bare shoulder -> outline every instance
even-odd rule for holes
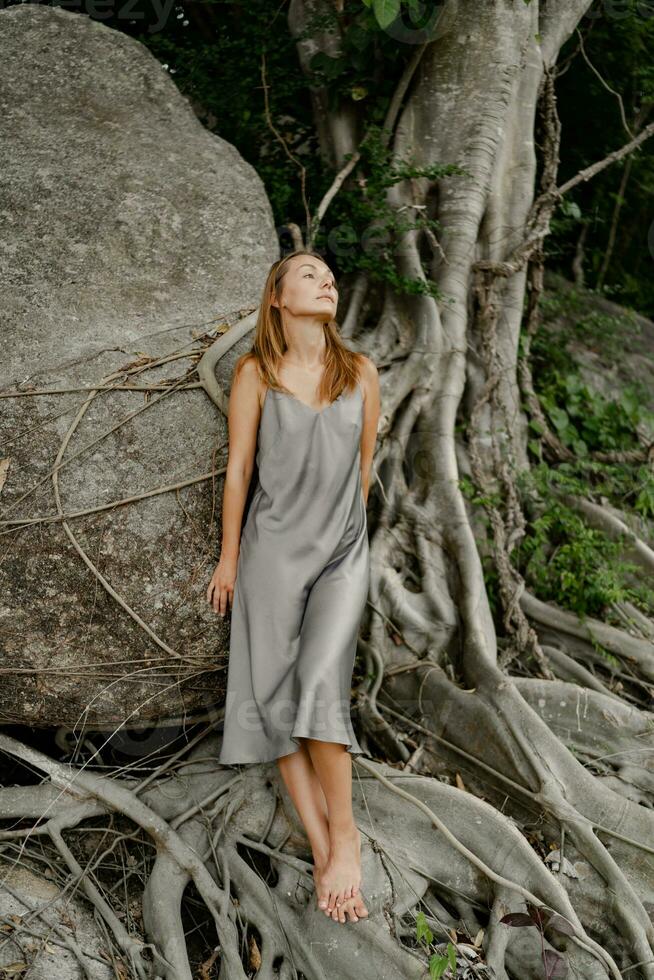
[[[247,380],[250,384],[258,375],[256,360],[252,353],[248,351],[237,359],[234,366],[233,375],[233,381],[242,380]]]
[[[260,405],[262,401],[263,393],[265,387],[261,379],[258,369],[256,358],[247,352],[235,362],[233,376],[232,389],[237,389],[240,398],[242,392],[248,399],[256,397]]]
[[[365,380],[370,381],[374,381],[374,379],[378,378],[378,371],[374,361],[365,355],[361,354],[359,355],[360,361],[360,365],[361,377]]]
[[[359,354],[359,375],[366,397],[379,394],[379,377],[378,370],[374,362],[367,355]]]

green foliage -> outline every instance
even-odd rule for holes
[[[448,942],[445,953],[432,953],[429,960],[429,974],[430,980],[439,980],[447,974],[448,977],[455,977],[457,968],[456,948],[452,942]],[[424,912],[418,911],[416,918],[416,939],[430,948],[434,940],[434,936],[426,920]]]
[[[642,332],[633,313],[628,311],[620,315],[607,314],[596,309],[585,313],[577,319],[574,326],[576,335],[579,339],[588,344],[593,345],[593,349],[601,351],[605,357],[617,357],[623,352],[625,335]]]
[[[333,56],[323,52],[316,52],[310,63],[312,77],[308,80],[313,87],[323,86],[327,88],[329,109],[346,106],[350,100],[359,101],[365,100],[366,122],[381,125],[403,70],[413,54],[412,45],[399,43],[386,29],[403,10],[414,19],[418,14],[417,0],[372,0],[369,4],[358,0],[345,0],[340,11],[330,4],[319,12],[309,12],[304,30],[298,36],[299,40],[312,40],[321,35],[331,35],[338,40],[338,54]],[[297,59],[293,69],[303,78]]]
[[[575,33],[563,47],[559,60],[565,67],[557,80],[557,99],[562,128],[560,183],[630,140],[623,124],[618,99],[605,86],[621,95],[628,126],[635,133],[639,112],[654,101],[654,65],[650,53],[654,44],[654,5],[642,0],[595,0],[580,23],[586,55],[606,84],[592,71],[579,50],[579,39]],[[652,272],[654,243],[650,229],[652,219],[651,202],[654,191],[654,158],[648,142],[631,156],[630,171],[618,222],[616,242],[603,290],[618,301],[634,307],[648,316],[654,315],[654,279]],[[613,165],[587,183],[577,186],[565,206],[559,208],[552,223],[552,234],[545,244],[549,261],[568,277],[580,232],[585,226],[584,269],[587,283],[595,288],[608,244],[613,213],[626,163],[625,159]],[[640,118],[641,126],[651,121],[652,111]]]
[[[401,5],[399,0],[363,0],[365,6],[372,8],[378,23],[382,29],[388,27],[396,18],[399,14]]]
[[[406,10],[411,22],[416,24],[424,11],[423,3],[419,0],[362,0],[365,7],[371,8],[379,27],[383,30],[387,28]]]
[[[635,449],[638,445],[635,433],[635,426],[648,413],[644,410],[634,388],[626,390],[619,395],[619,400],[611,401],[594,392],[575,373],[555,374],[540,394],[540,400],[561,442],[581,457],[587,456],[590,450],[610,450]]]
[[[642,590],[628,585],[624,579],[628,573],[638,573],[638,566],[621,558],[625,544],[608,539],[602,531],[588,527],[579,513],[551,495],[551,481],[556,479],[555,472],[541,464],[533,468],[524,489],[528,493],[537,490],[544,505],[543,510],[529,522],[527,534],[515,548],[513,554],[514,563],[524,577],[534,588],[539,598],[552,601],[582,616],[602,617],[611,604],[627,601],[642,604],[645,596]]]
[[[322,156],[315,128],[310,90],[322,86],[326,90],[328,111],[355,109],[365,124],[358,165],[332,204],[313,246],[322,250],[337,275],[360,270],[401,293],[438,295],[435,284],[425,277],[408,277],[397,272],[394,251],[402,233],[423,227],[437,233],[438,224],[418,209],[393,210],[386,201],[387,190],[399,181],[424,178],[431,180],[463,173],[456,165],[422,167],[414,160],[395,162],[383,144],[381,129],[400,76],[414,52],[412,45],[399,43],[385,30],[399,14],[417,20],[423,7],[414,0],[345,0],[341,11],[329,4],[319,12],[310,12],[300,39],[314,39],[321,35],[338,37],[337,55],[316,52],[310,62],[311,74],[308,81],[299,65],[296,42],[288,30],[285,12],[272,12],[265,0],[254,0],[246,6],[232,0],[214,0],[199,13],[195,5],[179,3],[163,29],[153,34],[135,28],[127,30],[144,43],[169,71],[183,94],[190,99],[207,126],[232,144],[256,170],[264,184],[278,229],[293,222],[306,232],[307,222],[334,179],[333,167]],[[109,24],[126,31],[125,20]],[[307,206],[302,197],[302,168]]]
[[[625,331],[635,328],[629,315],[610,316],[588,309],[588,298],[575,291],[545,294],[540,306],[547,320],[563,314],[568,318],[564,329],[542,329],[532,341],[532,371],[535,389],[549,422],[563,444],[573,450],[575,460],[551,465],[543,461],[540,449],[540,424],[533,418],[528,424],[535,437],[528,444],[534,459],[530,470],[520,474],[518,485],[528,513],[532,513],[525,536],[513,552],[514,562],[541,600],[551,600],[579,614],[612,619],[611,604],[629,600],[650,614],[654,604],[654,592],[646,585],[631,585],[631,576],[639,577],[639,568],[623,558],[626,542],[608,539],[604,533],[588,526],[579,512],[562,501],[563,494],[610,504],[623,511],[632,511],[647,519],[654,518],[654,477],[649,466],[644,463],[606,463],[588,458],[591,453],[641,450],[635,429],[642,426],[654,431],[654,416],[647,408],[638,386],[629,386],[612,398],[600,394],[584,382],[566,346],[578,337],[587,345],[597,343],[604,352],[610,337],[618,351]]]
[[[584,310],[584,298],[577,290],[569,290],[563,295],[555,293],[546,295],[540,306],[547,322],[562,314],[568,318],[564,327],[543,329],[531,341],[531,367],[537,394],[552,426],[562,443],[582,458],[593,452],[609,452],[637,450],[641,447],[636,433],[640,426],[654,432],[654,414],[648,409],[642,384],[635,382],[626,386],[612,399],[597,392],[582,380],[577,363],[567,348],[577,341],[601,354],[605,362],[617,359],[624,346],[626,332],[638,331],[637,323],[629,314],[611,315],[595,310],[588,310],[588,296]],[[529,427],[538,435],[538,422],[532,421]],[[629,467],[629,476],[633,479],[633,469]],[[642,500],[647,508],[647,493]],[[647,509],[642,515],[650,516]]]
[[[333,55],[317,51],[311,64],[313,75],[308,81],[299,66],[295,40],[289,34],[284,6],[273,8],[263,0],[214,0],[202,6],[178,0],[164,24],[155,25],[146,0],[134,0],[134,20],[102,12],[103,23],[140,39],[165,66],[180,89],[192,102],[207,127],[235,146],[262,178],[278,228],[292,222],[305,229],[308,217],[301,194],[303,176],[311,214],[333,179],[332,164],[323,158],[314,122],[310,88],[325,85],[328,111],[353,109],[371,132],[382,126],[402,72],[415,53],[415,45],[399,41],[392,23],[417,25],[420,19],[432,20],[433,7],[414,0],[344,0],[341,10],[331,4],[308,18],[304,36],[332,35],[339,40]],[[612,10],[617,4],[596,0],[581,25],[588,54],[614,89],[623,93],[627,118],[632,122],[639,107],[654,96],[654,69],[647,53],[654,38],[654,18],[642,15],[643,0],[620,1],[620,17]],[[407,209],[393,223],[384,200],[383,187],[366,168],[363,160],[338,196],[349,191],[351,214],[342,206],[337,223],[350,226],[347,234],[356,247],[344,257],[338,247],[326,257],[337,274],[357,267],[371,272],[400,291],[436,293],[427,282],[395,275],[390,258],[392,243],[402,231],[401,216],[409,229],[427,217]],[[563,125],[561,180],[627,140],[615,99],[577,54],[557,82],[558,103]],[[635,155],[606,289],[644,311],[654,311],[654,279],[651,275],[652,255],[647,241],[649,205],[654,189],[653,155],[642,150]],[[563,200],[553,220],[553,233],[547,244],[551,258],[567,273],[582,225],[588,225],[585,267],[590,280],[596,277],[606,248],[608,227],[624,163],[619,163]],[[376,232],[390,241],[367,250],[369,222]],[[323,241],[331,230],[338,237],[333,207],[327,212]],[[573,37],[562,54],[563,60],[576,49],[577,39]],[[363,187],[354,185],[361,174]]]
[[[535,390],[550,427],[574,455],[573,461],[551,464],[543,460],[540,421],[529,418],[531,467],[518,475],[517,482],[527,520],[525,534],[512,551],[512,560],[538,598],[553,602],[580,615],[615,621],[611,605],[629,600],[649,615],[654,607],[654,591],[644,582],[640,568],[624,558],[625,542],[608,538],[602,531],[589,527],[580,512],[562,500],[563,495],[592,500],[654,520],[654,475],[648,463],[607,463],[590,458],[596,453],[643,451],[635,430],[642,428],[654,432],[654,414],[647,408],[643,390],[637,385],[627,386],[611,398],[599,393],[584,381],[568,347],[578,342],[601,352],[604,358],[615,358],[624,345],[626,333],[639,330],[629,313],[610,315],[592,308],[592,297],[578,290],[546,291],[539,306],[547,325],[531,341],[531,367]],[[484,575],[491,609],[499,628],[501,609],[498,575],[491,556],[482,556]],[[467,476],[458,483],[472,507],[486,506],[504,510],[501,493],[481,494]],[[479,518],[488,528],[488,519]]]
[[[359,147],[361,155],[357,171],[365,175],[340,193],[331,206],[329,226],[319,228],[315,241],[317,248],[327,248],[336,256],[340,270],[346,272],[366,270],[371,280],[387,283],[399,292],[439,296],[436,284],[427,278],[409,278],[396,271],[395,251],[400,235],[408,231],[425,228],[437,233],[439,224],[418,210],[413,217],[404,217],[387,203],[386,190],[401,181],[410,178],[428,178],[432,180],[451,175],[463,175],[464,171],[455,165],[435,165],[421,167],[410,161],[392,164],[391,152],[384,144],[382,127],[371,124]]]
[[[472,505],[478,505],[500,507],[502,502],[502,495],[498,492],[480,493],[470,478],[464,475],[459,479],[459,486],[462,492],[467,498]]]
[[[552,216],[550,223],[550,236],[546,242],[546,252],[550,264],[556,264],[553,260],[566,258],[570,240],[578,236],[584,219],[579,204],[570,197],[563,197],[559,203]]]
[[[299,64],[296,41],[288,30],[286,11],[261,0],[251,0],[247,6],[237,0],[215,0],[200,6],[179,0],[169,12],[164,23],[155,24],[144,0],[134,0],[133,19],[101,12],[106,25],[139,39],[163,65],[208,128],[235,146],[262,178],[278,229],[291,222],[306,230],[308,214],[302,196],[303,178],[311,214],[334,178],[331,162],[324,161],[315,127],[310,87],[326,86],[328,110],[355,108],[370,131],[357,172],[366,186],[361,204],[350,219],[343,207],[338,221],[350,224],[349,232],[361,253],[359,267],[377,274],[381,263],[381,277],[399,289],[423,293],[431,288],[422,281],[392,275],[389,247],[373,247],[365,254],[369,220],[379,222],[374,232],[397,237],[403,229],[418,226],[419,222],[392,220],[382,192],[405,177],[437,177],[457,169],[421,168],[411,163],[388,169],[385,181],[381,149],[373,150],[374,139],[386,116],[397,83],[414,52],[412,45],[400,43],[384,30],[399,13],[417,18],[422,6],[415,0],[345,0],[340,11],[331,5],[309,15],[302,37],[312,39],[322,34],[338,36],[339,56],[317,52],[311,62],[312,76],[307,80]],[[341,273],[339,249],[326,258]],[[356,254],[343,265],[357,268]],[[334,226],[331,208],[326,219]]]
[[[558,338],[565,344],[568,340],[579,340],[591,349],[601,354],[608,364],[623,354],[626,340],[632,341],[643,332],[634,312],[626,308],[619,313],[608,313],[596,308],[592,308],[593,298],[596,294],[593,290],[568,287],[560,291],[553,290],[542,294],[540,301],[540,310],[546,323],[560,317],[571,321],[565,332],[559,330]],[[574,363],[568,354],[568,363]]]

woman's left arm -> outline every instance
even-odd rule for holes
[[[367,506],[370,477],[377,436],[377,432],[381,406],[379,378],[377,368],[373,361],[366,357],[364,367],[361,373],[361,382],[364,393],[363,421],[360,445],[362,483],[364,499]]]

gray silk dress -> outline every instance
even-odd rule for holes
[[[271,761],[300,749],[300,736],[344,744],[352,755],[363,754],[350,720],[350,693],[358,632],[368,593],[370,574],[366,511],[361,480],[360,442],[363,419],[363,395],[359,382],[319,412],[292,395],[268,388],[261,413],[256,456],[258,475],[242,532],[233,597],[224,728],[218,762],[226,765]]]

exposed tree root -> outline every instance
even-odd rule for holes
[[[132,976],[192,977],[180,919],[185,889],[192,880],[213,920],[226,976],[245,976],[237,937],[239,928],[255,936],[260,977],[272,977],[283,959],[308,978],[347,975],[351,932],[327,919],[315,906],[307,842],[275,766],[252,766],[239,775],[206,761],[219,751],[214,735],[194,747],[182,768],[147,785],[62,766],[4,735],[0,738],[1,750],[49,775],[49,783],[35,788],[29,805],[47,821],[39,826],[54,840],[59,855],[113,935],[121,959],[131,963]],[[354,799],[356,817],[363,834],[363,889],[372,914],[355,934],[362,959],[373,975],[419,977],[424,973],[424,957],[417,946],[400,942],[401,921],[422,900],[441,933],[439,941],[447,941],[451,921],[464,924],[473,939],[479,929],[504,930],[507,958],[529,976],[538,956],[539,936],[526,938],[488,918],[488,909],[500,910],[495,891],[514,910],[525,898],[561,912],[572,924],[576,935],[567,954],[581,977],[620,976],[612,961],[585,930],[567,894],[511,820],[475,796],[429,778],[414,776],[364,760],[355,760]],[[91,816],[96,827],[100,814],[123,814],[157,846],[147,869],[143,901],[143,918],[149,945],[126,933],[120,918],[98,883],[101,869],[84,868],[64,836],[75,827],[80,832]],[[0,789],[0,805],[5,815],[27,809],[25,790]],[[18,860],[31,861],[31,830],[25,828]],[[439,913],[443,900],[457,911],[456,919],[441,923]]]
[[[614,655],[634,663],[642,675],[650,681],[654,681],[654,641],[635,636],[623,630],[589,617],[583,621],[574,614],[548,603],[542,602],[525,589],[520,598],[521,604],[527,613],[535,620],[551,629],[555,629],[563,634],[599,644]]]
[[[572,507],[578,508],[590,525],[598,528],[605,532],[612,539],[623,540],[633,551],[633,558],[650,574],[654,572],[654,549],[646,542],[627,524],[607,508],[601,507],[592,501],[570,495],[564,495],[563,499]]]

